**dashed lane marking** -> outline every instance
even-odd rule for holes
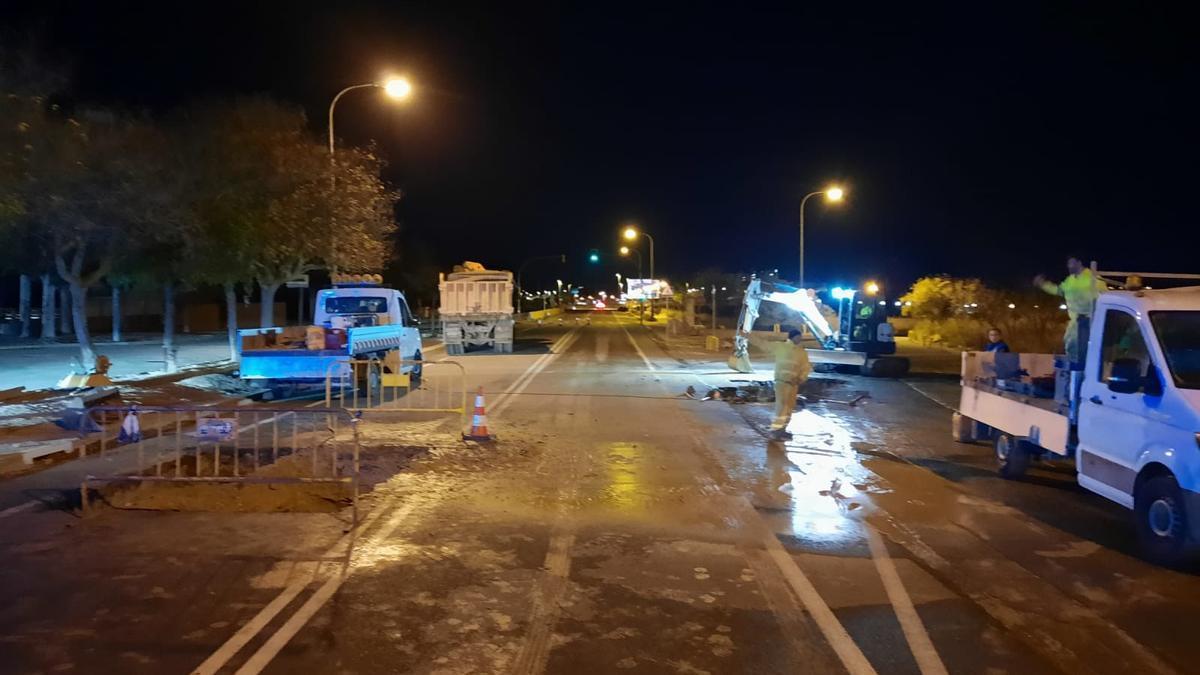
[[[625,328],[623,324],[621,328],[625,333],[625,337],[629,337],[629,344],[634,346],[634,351],[638,353],[636,355],[642,357],[642,361],[648,369],[653,370],[659,370],[654,368],[654,364],[650,363],[650,359],[646,358],[646,352],[643,352],[641,347],[637,345],[637,340],[634,340],[634,335],[631,334],[628,328]],[[658,380],[657,376],[654,380]]]

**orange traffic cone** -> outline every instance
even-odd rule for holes
[[[469,433],[463,435],[463,439],[478,441],[489,441],[493,439],[488,432],[483,389],[481,386],[476,395],[472,423],[471,428]]]

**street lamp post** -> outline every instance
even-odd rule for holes
[[[649,242],[649,247],[650,269],[651,279],[655,281],[655,288],[657,292],[657,279],[655,272],[654,240],[651,235],[632,226],[627,226],[623,233],[625,239],[631,241],[635,240],[639,235],[645,237]],[[650,303],[650,312],[652,321],[655,316],[655,298],[651,296]]]
[[[627,256],[634,252],[637,256],[638,264],[638,277],[641,282],[644,282],[642,263],[642,257],[639,249],[632,249],[627,246],[620,246],[620,255]],[[639,297],[639,323],[644,325],[644,301]],[[645,288],[643,283],[642,293],[644,298]],[[627,286],[628,289],[628,281]]]
[[[330,166],[332,170],[336,166],[335,143],[335,110],[338,103],[345,94],[355,90],[367,88],[382,88],[387,96],[395,100],[405,100],[411,95],[412,87],[408,80],[402,77],[396,77],[381,81],[348,86],[337,93],[331,101],[328,112],[328,147]],[[338,239],[335,231],[332,235],[332,242],[334,263],[331,267],[331,272],[337,273],[337,258],[336,254]],[[336,174],[331,170],[330,179],[331,193],[336,186]]]
[[[517,280],[517,313],[520,314],[522,310],[522,297],[524,290],[522,279],[523,270],[530,263],[543,260],[555,259],[559,259],[561,263],[565,263],[565,254],[539,256],[528,259],[522,263],[518,269]]]
[[[387,96],[395,100],[404,100],[410,98],[412,91],[412,86],[406,78],[398,77],[378,82],[374,82],[348,86],[337,93],[332,100],[328,112],[328,149],[332,160],[335,150],[335,134],[334,115],[337,104],[343,96],[351,91],[366,88],[382,88]]]
[[[712,329],[714,332],[714,336],[717,328],[717,295],[716,293],[717,289],[715,285],[711,287],[712,299]]]
[[[832,186],[824,190],[815,191],[808,194],[803,198],[800,207],[800,220],[799,225],[800,229],[799,250],[799,287],[804,288],[805,283],[804,260],[804,221],[805,206],[808,200],[812,197],[819,195],[825,195],[827,201],[834,203],[842,201],[844,197],[844,190],[840,187],[836,186]]]

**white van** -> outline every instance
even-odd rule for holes
[[[1081,486],[1133,510],[1142,550],[1151,559],[1172,563],[1190,555],[1200,541],[1200,286],[1165,290],[1113,291],[1102,293],[1094,309],[1084,370],[1071,385],[1060,360],[1050,355],[1028,354],[1000,356],[975,352],[964,353],[961,402],[953,423],[956,440],[992,439],[1001,476],[1019,478],[1034,456],[1073,457]],[[1000,363],[1015,358],[1019,363]]]

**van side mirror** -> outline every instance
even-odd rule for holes
[[[1140,362],[1136,359],[1123,358],[1114,360],[1108,382],[1108,389],[1114,393],[1131,394],[1136,393],[1141,389],[1142,377]]]
[[[1153,365],[1149,365],[1143,383],[1143,391],[1147,396],[1162,397],[1164,390],[1162,378],[1157,368]]]

